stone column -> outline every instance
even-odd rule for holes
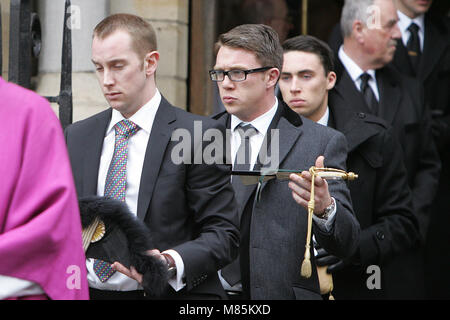
[[[0,73],[5,80],[8,80],[9,48],[9,34],[10,30],[9,26],[10,22],[10,0],[0,0],[1,7],[2,35],[2,70],[0,70]]]

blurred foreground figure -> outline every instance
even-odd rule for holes
[[[73,178],[61,126],[46,100],[30,91],[6,82],[0,78],[0,143],[2,149],[0,159],[0,299],[59,299],[63,300],[88,299],[88,289],[84,264],[85,258],[82,247],[80,218]]]

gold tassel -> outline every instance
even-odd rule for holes
[[[315,205],[315,179],[318,175],[324,179],[341,179],[350,181],[358,178],[358,175],[352,172],[346,172],[341,170],[330,168],[317,168],[313,165],[309,170],[311,177],[311,183],[310,200],[308,203],[307,233],[305,250],[304,259],[301,266],[301,276],[305,278],[310,278],[312,274],[312,268],[310,256],[310,244],[312,236],[312,223]],[[333,276],[329,275],[330,286],[329,295],[329,300],[336,300],[332,294],[333,286],[332,277]]]
[[[310,253],[309,246],[308,244],[305,253],[305,257],[302,263],[301,270],[301,276],[305,278],[310,278],[312,274],[312,268],[310,258]]]
[[[310,194],[311,198],[308,204],[308,209],[307,234],[304,258],[301,268],[301,276],[305,278],[310,278],[312,274],[312,268],[310,258],[310,245],[312,229],[312,217],[314,210],[315,201],[314,200],[314,182],[316,174],[315,173],[315,167],[310,167],[310,171],[312,178],[311,189]]]
[[[332,292],[334,288],[332,280],[331,281],[330,285],[329,300],[330,300],[334,301],[335,299],[333,295],[332,296]],[[331,275],[330,276],[331,278]]]

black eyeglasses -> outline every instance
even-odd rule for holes
[[[261,68],[252,69],[246,70],[238,70],[240,69],[226,71],[220,70],[210,70],[209,72],[211,80],[215,82],[220,82],[224,81],[225,76],[228,76],[231,81],[238,82],[246,80],[248,74],[259,72],[262,72],[270,69],[274,67],[263,67]]]

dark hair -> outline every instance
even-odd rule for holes
[[[311,53],[316,54],[319,58],[324,68],[326,77],[331,71],[334,71],[334,53],[326,43],[312,36],[305,35],[301,35],[286,40],[282,46],[285,53],[291,51],[299,51]]]
[[[94,29],[93,37],[97,37],[101,39],[104,39],[116,31],[121,30],[127,32],[131,37],[134,50],[140,55],[144,56],[149,52],[157,50],[157,41],[156,34],[151,24],[146,21],[142,18],[138,16],[130,14],[116,14],[108,17],[101,21]]]
[[[261,64],[263,68],[267,66],[278,68],[281,72],[283,61],[283,50],[279,41],[278,34],[269,26],[261,24],[245,24],[236,27],[226,33],[220,35],[218,41],[215,45],[215,51],[216,55],[222,46],[243,49],[254,53]]]

